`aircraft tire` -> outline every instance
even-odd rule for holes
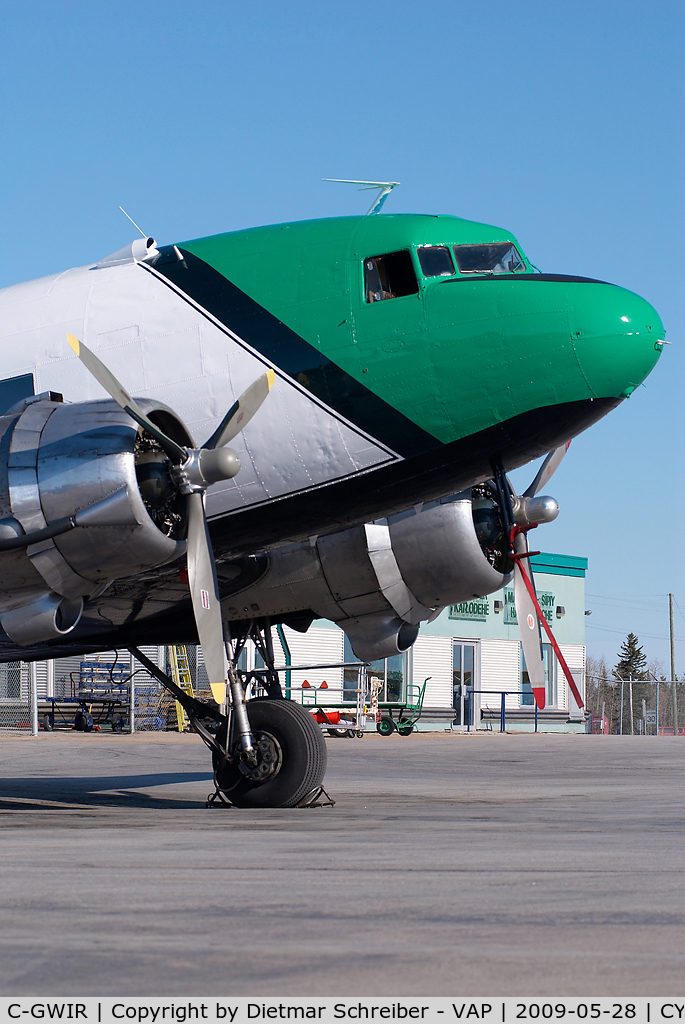
[[[323,783],[327,762],[327,750],[322,732],[310,713],[291,701],[266,698],[257,698],[247,702],[248,717],[254,734],[264,733],[276,739],[281,751],[282,763],[276,774],[261,783],[255,782],[242,773],[237,765],[229,764],[218,767],[214,756],[215,784],[235,806],[247,808],[295,807]]]

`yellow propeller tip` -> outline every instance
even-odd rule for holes
[[[221,704],[225,703],[226,697],[226,683],[209,683],[213,698],[217,704],[221,705]]]
[[[275,379],[275,374],[274,370],[270,368],[266,373],[266,375],[269,391],[270,391],[274,383]]]
[[[77,356],[80,356],[80,342],[75,336],[68,332],[67,338],[69,343],[71,347],[74,351]]]

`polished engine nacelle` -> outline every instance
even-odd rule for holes
[[[222,602],[224,616],[232,620],[275,615],[296,622],[297,614],[308,610],[315,616],[333,620],[345,631],[357,656],[364,662],[391,656],[410,648],[417,636],[420,622],[434,619],[445,606],[499,590],[512,577],[494,567],[477,538],[470,492],[451,499],[381,521],[275,550],[267,555],[217,565],[224,595],[233,583],[235,591]]]
[[[113,400],[68,404],[50,394],[29,399],[0,419],[0,506],[0,624],[11,639],[22,646],[70,633],[80,619],[84,601],[102,592],[111,581],[169,562],[185,552],[185,506],[169,480],[165,457],[154,440],[143,433]],[[184,427],[164,405],[141,400],[141,408],[181,445],[191,442]],[[39,539],[41,534],[65,521],[65,532],[48,539]],[[21,538],[38,534],[37,542],[26,546]]]

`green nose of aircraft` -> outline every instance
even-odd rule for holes
[[[575,406],[600,399],[593,414],[584,414],[584,426],[605,414],[618,400],[628,397],[654,367],[662,349],[664,334],[660,317],[648,302],[631,292],[609,284],[557,275],[529,275],[454,279],[429,286],[425,298],[429,343],[425,359],[434,365],[434,378],[444,390],[451,388],[451,400],[443,402],[429,429],[445,443],[532,411]]]
[[[652,370],[663,350],[664,330],[660,317],[652,305],[636,294],[619,287],[603,284],[579,284],[569,294],[569,328],[578,363],[593,397],[614,397],[627,398]]]

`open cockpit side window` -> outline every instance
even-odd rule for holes
[[[453,248],[460,274],[507,274],[525,272],[526,268],[523,260],[514,245],[509,242],[484,244],[456,245]]]
[[[364,281],[365,301],[374,302],[418,293],[418,282],[409,250],[404,250],[384,255],[367,258],[364,262]]]
[[[417,249],[417,253],[423,274],[426,277],[447,276],[455,274],[454,264],[448,246],[422,246]]]

